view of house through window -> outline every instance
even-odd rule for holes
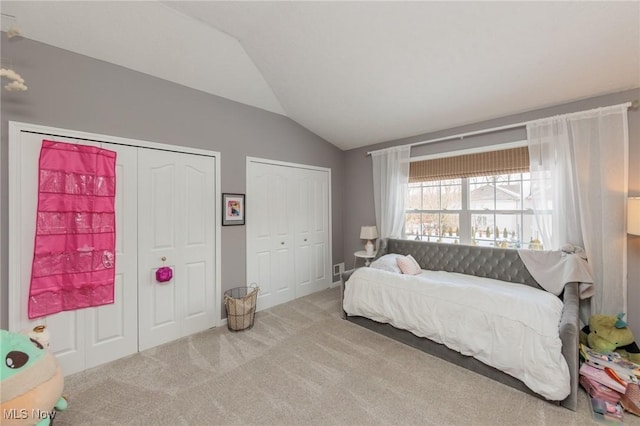
[[[409,183],[404,233],[406,238],[426,241],[511,248],[521,248],[542,249],[536,220],[532,210],[529,172],[493,174],[442,180],[422,180]]]

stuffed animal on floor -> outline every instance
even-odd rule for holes
[[[49,425],[55,415],[55,410],[61,411],[67,409],[67,402],[62,396],[64,380],[61,370],[54,356],[39,342],[23,334],[0,330],[0,351],[2,358],[2,364],[0,368],[0,387],[2,391],[0,397],[0,409],[3,426],[16,425],[35,425],[42,426]]]
[[[636,343],[632,332],[625,321],[622,320],[624,313],[621,313],[616,316],[600,315],[593,315],[589,320],[589,324],[582,329],[581,338],[581,342],[591,348],[602,353],[617,352],[624,358],[636,363],[640,364],[640,349]]]

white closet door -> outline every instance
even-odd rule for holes
[[[43,139],[97,146],[118,151],[117,166],[119,171],[129,171],[133,161],[135,168],[135,157],[118,150],[116,145],[106,144],[58,136],[54,137],[23,131],[20,135],[15,160],[21,166],[15,188],[20,198],[20,216],[12,219],[12,225],[17,227],[19,236],[16,240],[19,263],[17,275],[20,288],[17,303],[19,320],[9,325],[12,331],[28,330],[39,324],[45,324],[51,335],[51,350],[56,356],[65,375],[136,352],[137,348],[137,335],[136,306],[123,301],[128,300],[137,301],[135,253],[132,261],[123,259],[121,253],[135,252],[135,241],[128,238],[122,236],[123,231],[129,229],[130,224],[123,220],[130,214],[136,215],[135,192],[126,194],[120,190],[129,188],[122,176],[117,177],[118,192],[116,196],[116,229],[118,244],[118,254],[116,267],[115,302],[111,305],[63,312],[32,320],[28,319],[27,306],[35,230],[38,192],[38,167],[40,150]],[[125,206],[133,211],[126,213],[121,209]]]
[[[247,239],[249,243],[247,247],[247,283],[256,283],[260,288],[257,303],[257,309],[262,310],[291,300],[295,297],[294,280],[294,225],[294,213],[295,195],[292,189],[292,169],[290,168],[255,162],[249,162],[247,166]]]
[[[138,352],[137,301],[137,196],[138,192],[137,181],[137,148],[128,146],[103,143],[101,147],[117,152],[116,169],[116,196],[115,201],[116,223],[116,263],[115,286],[115,303],[85,310],[85,327],[86,369]]]
[[[296,231],[295,267],[296,273],[296,297],[304,296],[328,287],[331,283],[329,252],[329,219],[328,172],[308,169],[294,169],[294,183],[296,187],[295,219]]]
[[[247,162],[247,280],[258,284],[260,288],[257,309],[262,310],[329,287],[331,282],[329,218],[330,210],[330,180],[328,171],[280,164],[270,164],[258,160]]]
[[[141,149],[138,156],[138,183],[141,190],[138,196],[138,224],[139,270],[138,274],[139,310],[139,349],[143,350],[212,327],[216,324],[213,291],[215,287],[215,158],[154,150]],[[164,265],[173,268],[173,277],[170,281],[161,283],[156,281],[155,271]]]

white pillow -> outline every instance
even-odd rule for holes
[[[399,268],[403,274],[414,275],[420,274],[422,272],[420,267],[418,263],[410,254],[406,256],[398,256],[396,260],[397,264]]]
[[[396,260],[397,256],[398,257],[402,255],[391,253],[393,254],[387,254],[377,259],[370,264],[370,267],[386,271],[400,274],[401,272]]]

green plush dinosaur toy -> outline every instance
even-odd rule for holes
[[[617,352],[623,357],[635,363],[640,364],[640,349],[635,342],[634,336],[631,330],[623,319],[625,313],[621,313],[616,316],[600,315],[592,315],[589,321],[589,325],[583,328],[583,333],[581,340],[586,340],[586,343],[590,348],[602,353]]]

